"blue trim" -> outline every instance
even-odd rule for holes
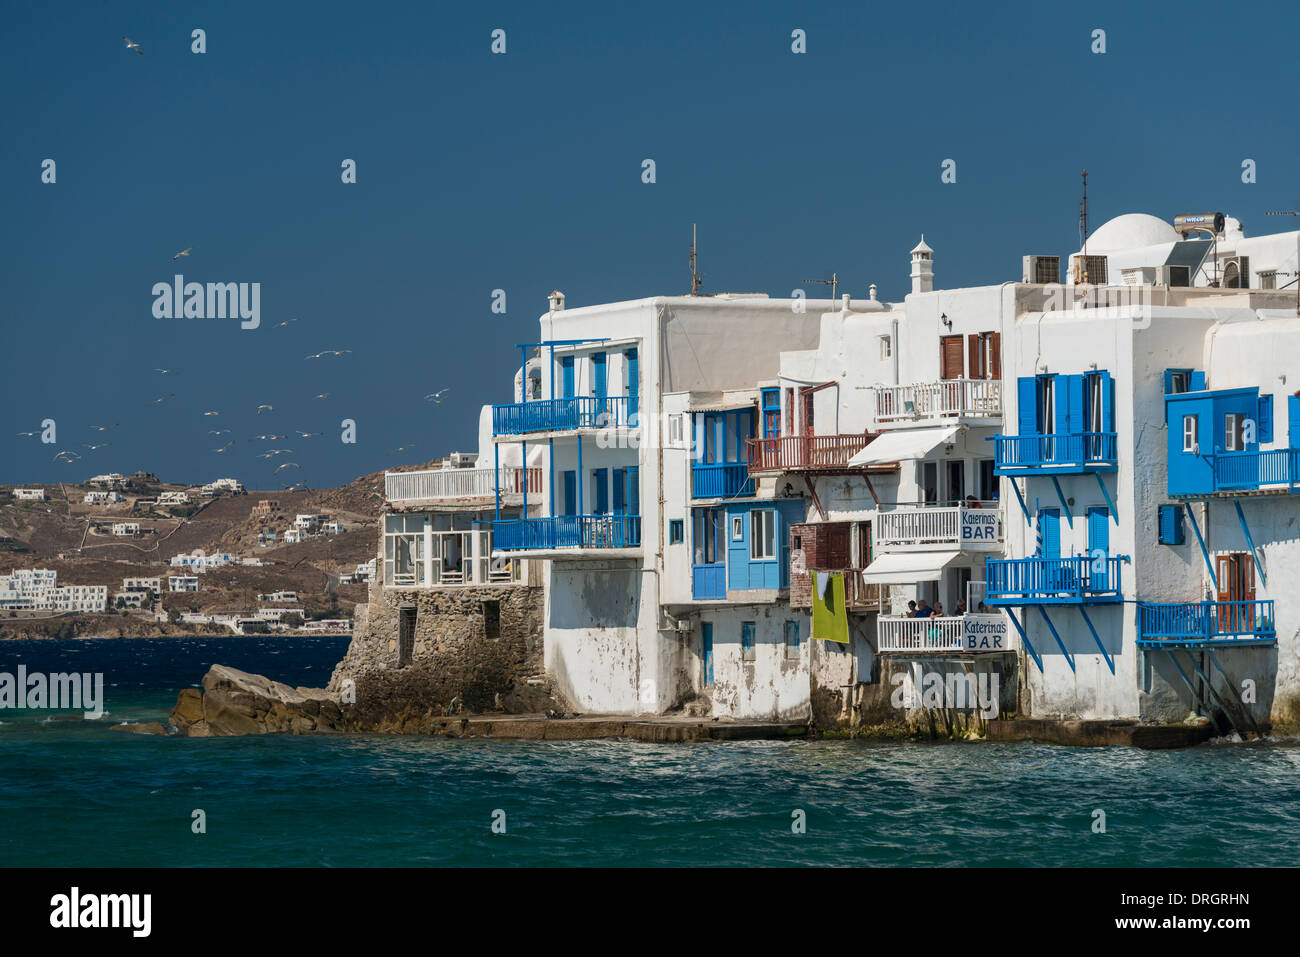
[[[1008,478],[1007,480],[1015,495],[1019,503],[1027,523],[1032,523],[1032,516],[1016,483],[1014,478]]]
[[[1080,612],[1092,635],[1101,653],[1105,659],[1112,674],[1115,675],[1115,666],[1112,658],[1105,648],[1089,616],[1087,615],[1085,607],[1080,606]]]
[[[1063,642],[1042,605],[1036,606],[1040,614],[1047,625],[1067,662],[1071,668],[1072,672],[1077,672],[1073,658],[1065,647]]]
[[[1059,482],[1059,478],[1053,473],[1051,479],[1056,491],[1066,517],[1069,528],[1073,529],[1072,515],[1064,494]]]
[[[495,520],[500,521],[500,506],[501,502],[500,493],[500,469],[499,456],[500,446],[494,443],[494,485],[495,507]],[[525,473],[525,482],[526,480],[526,471]]]
[[[577,513],[581,516],[584,512],[583,507],[583,481],[584,475],[582,455],[582,450],[583,444],[581,434],[577,438],[577,474],[576,478],[577,498]]]
[[[1113,501],[1107,489],[1101,474],[1099,473],[1093,473],[1095,474],[1104,498],[1107,504],[1112,519],[1117,527],[1119,526],[1117,511]]]
[[[1191,511],[1190,503],[1184,503],[1184,508],[1189,522],[1194,531],[1216,594],[1218,593],[1217,577],[1201,532]],[[1207,523],[1208,521],[1208,502],[1207,504]]]
[[[1241,505],[1238,500],[1234,500],[1233,502],[1245,537],[1262,584],[1266,587],[1267,585],[1266,577],[1261,563]]]
[[[1015,618],[1015,608],[1009,608],[1007,612],[1008,617],[1017,630],[1025,647],[1039,668],[1041,674],[1044,671],[1042,661],[1040,657],[1034,648],[1028,637],[1026,628]]]

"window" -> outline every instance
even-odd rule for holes
[[[721,509],[696,509],[694,516],[693,538],[694,554],[694,565],[719,564],[723,562],[725,543],[721,540],[723,533]]]
[[[747,662],[752,662],[756,660],[755,634],[756,623],[752,621],[742,622],[741,641],[741,653],[742,661]]]
[[[764,509],[751,511],[751,539],[750,543],[751,555],[751,560],[771,560],[775,558],[775,510]]]
[[[399,609],[398,668],[405,667],[411,663],[413,658],[414,639],[418,613],[416,607],[406,606]]]
[[[1053,434],[1055,430],[1054,401],[1054,375],[1038,376],[1037,412],[1038,416],[1038,423],[1041,434]]]
[[[1183,515],[1182,510],[1176,505],[1170,504],[1158,506],[1158,540],[1160,544],[1175,545],[1184,544]]]
[[[762,438],[769,438],[779,437],[781,431],[780,410],[780,393],[778,388],[767,388],[762,390]]]
[[[1199,453],[1198,436],[1198,417],[1195,415],[1183,415],[1183,452],[1190,453]]]
[[[742,516],[737,515],[732,517],[732,539],[736,541],[743,541],[743,520]]]
[[[800,645],[799,622],[791,620],[787,620],[784,625],[785,660],[798,660],[800,656]]]
[[[429,517],[423,514],[387,515],[385,521],[384,584],[391,586],[412,586],[425,584],[424,551],[424,527]]]
[[[498,638],[500,634],[500,603],[496,600],[481,601],[481,607],[484,623],[484,637],[488,639]]]
[[[670,415],[669,422],[669,437],[670,445],[674,447],[681,447],[683,444],[683,415],[679,414]]]
[[[959,335],[949,335],[940,337],[940,379],[958,379],[962,377],[963,371],[964,352],[963,337]]]
[[[892,340],[890,336],[879,336],[879,342],[880,360],[886,360],[892,357]]]
[[[968,376],[972,379],[1001,379],[1000,356],[1000,335],[994,331],[968,335]]]
[[[684,535],[684,524],[683,520],[678,519],[669,521],[669,544],[679,544],[683,543]]]
[[[1225,451],[1244,451],[1243,432],[1244,415],[1239,413],[1230,413],[1225,416]]]
[[[1190,383],[1191,369],[1166,369],[1165,374],[1165,394],[1180,394],[1190,391]]]
[[[1256,423],[1257,427],[1257,443],[1268,443],[1273,441],[1273,395],[1258,395]]]

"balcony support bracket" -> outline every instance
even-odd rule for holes
[[[1177,659],[1174,649],[1165,648],[1169,659],[1174,665],[1188,689],[1192,699],[1193,710],[1199,713],[1203,711],[1210,711],[1209,716],[1219,736],[1223,734],[1223,729],[1214,712],[1210,709],[1203,707],[1201,696]]]
[[[1202,534],[1193,515],[1190,503],[1184,503],[1184,509],[1189,523],[1193,529],[1203,557],[1207,570],[1216,593],[1218,589],[1217,577]],[[1208,502],[1207,504],[1207,526],[1208,524]]]
[[[1071,511],[1059,482],[1058,476],[1052,475],[1052,482],[1063,510],[1067,519],[1068,525],[1072,530],[1073,522]]]
[[[807,487],[809,494],[821,517],[822,521],[826,521],[827,515],[816,493],[813,479],[808,475],[804,473],[803,477],[806,488]]]
[[[1241,505],[1239,500],[1234,500],[1234,505],[1248,546],[1262,585],[1267,586],[1266,577],[1256,548]]]
[[[1037,608],[1041,616],[1048,627],[1051,633],[1072,671],[1077,673],[1073,656],[1067,650],[1055,627],[1042,605],[1037,606]]]
[[[1041,673],[1044,671],[1042,661],[1028,637],[1026,629],[1016,617],[1014,606],[1007,609],[1007,616],[1018,632],[1026,649],[1037,665]],[[1022,615],[1027,613],[1022,607]]]
[[[1102,475],[1099,471],[1094,473],[1099,484],[1103,497],[1107,504],[1109,512],[1114,523],[1118,527],[1119,526],[1117,510],[1106,486]]]
[[[1235,683],[1228,675],[1215,654],[1212,646],[1207,646],[1205,650],[1209,659],[1222,676],[1229,688],[1235,687]],[[1259,726],[1249,708],[1243,706],[1242,711],[1258,738],[1264,738],[1264,732]]]
[[[1080,612],[1092,635],[1112,674],[1115,675],[1115,665],[1112,657],[1105,648],[1086,610],[1086,606],[1080,605]]]
[[[1013,491],[1025,517],[1027,523],[1032,524],[1032,518],[1019,488],[1014,477],[1007,477],[1007,481]]]
[[[880,501],[872,483],[868,472],[864,469],[862,473],[865,482],[869,492],[870,493],[877,508],[880,506]]]

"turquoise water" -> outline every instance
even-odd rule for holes
[[[1175,752],[982,744],[866,744],[851,742],[773,742],[660,745],[603,741],[552,743],[386,737],[273,736],[188,740],[109,732],[111,722],[163,719],[181,686],[196,683],[213,660],[299,684],[323,684],[346,645],[346,638],[199,638],[0,643],[0,669],[104,671],[109,715],[97,723],[72,715],[0,711],[0,865],[133,866],[274,865],[282,866],[417,865],[1004,865],[1223,866],[1300,864],[1300,749],[1295,742],[1210,746]],[[807,833],[794,835],[790,825],[796,808],[806,812]],[[191,833],[191,812],[206,812],[207,834]],[[1106,834],[1092,833],[1095,808],[1106,813]],[[491,832],[496,810],[505,811],[505,834]]]

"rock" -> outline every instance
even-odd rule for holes
[[[203,678],[201,693],[195,689],[183,689],[169,720],[179,733],[192,737],[208,737],[292,731],[298,733],[333,727],[330,715],[338,716],[337,695],[324,689],[294,688],[260,675],[254,675],[221,665],[214,665]]]
[[[201,690],[196,688],[186,688],[181,690],[171,715],[171,724],[183,733],[203,718],[203,695]]]
[[[167,729],[159,722],[144,722],[136,724],[118,724],[109,726],[109,730],[114,731],[153,735],[162,735],[166,736],[168,733]]]

